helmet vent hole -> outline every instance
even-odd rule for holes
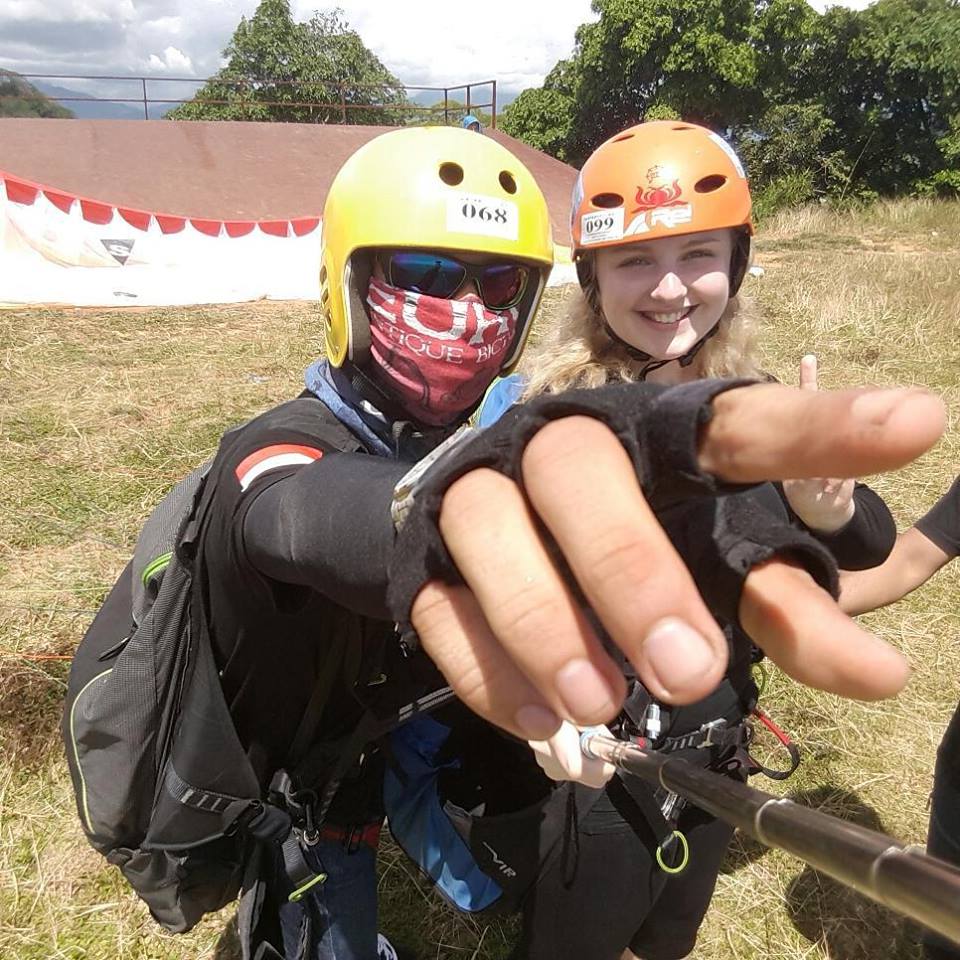
[[[719,174],[714,174],[701,179],[696,183],[694,188],[696,192],[703,194],[714,192],[722,187],[727,181],[727,177]]]
[[[672,128],[673,131],[688,131],[696,129],[690,126],[684,125],[679,125]]]
[[[444,162],[439,169],[439,178],[446,184],[450,186],[455,186],[461,183],[464,178],[464,172],[462,167],[458,164],[451,162]]]
[[[615,208],[623,205],[625,199],[620,194],[614,193],[602,193],[594,196],[591,201],[593,206],[601,208]]]
[[[613,142],[616,143],[622,142],[630,139],[634,137],[634,133],[625,133],[621,135],[614,138]]]
[[[499,181],[502,188],[509,194],[515,194],[517,191],[517,184],[513,175],[508,171],[505,170],[500,172],[499,177]]]

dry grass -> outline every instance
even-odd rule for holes
[[[294,394],[320,338],[313,309],[305,304],[261,304],[157,311],[23,310],[0,313],[0,892],[0,958],[94,960],[233,960],[229,913],[210,919],[185,938],[164,936],[111,870],[86,846],[77,822],[57,732],[67,667],[63,661],[26,659],[24,655],[68,655],[129,553],[143,517],[171,483],[211,452],[223,428]],[[819,354],[822,384],[925,383],[946,397],[954,430],[920,463],[874,482],[904,526],[924,511],[958,472],[960,393],[960,204],[901,203],[843,215],[819,208],[782,215],[768,223],[758,241],[758,260],[767,273],[749,283],[759,307],[766,368],[792,382],[802,353]],[[912,842],[923,841],[934,750],[960,692],[960,574],[954,563],[915,597],[866,619],[871,627],[907,654],[916,669],[907,691],[890,704],[859,705],[800,689],[774,672],[765,703],[804,745],[806,761],[786,789],[801,800]],[[915,960],[915,936],[897,918],[785,856],[742,841],[732,849],[697,950],[698,960],[802,960]],[[419,959],[499,960],[507,955],[512,926],[454,915],[429,894],[400,853],[389,846],[382,857],[382,926]],[[560,294],[553,293],[541,323],[560,308]]]

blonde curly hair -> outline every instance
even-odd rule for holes
[[[562,319],[553,325],[537,346],[528,351],[520,369],[527,380],[523,400],[529,399],[543,393],[555,393],[574,388],[590,388],[616,382],[638,381],[647,362],[632,358],[623,345],[609,336],[605,329],[597,284],[589,263],[587,289],[575,291]],[[718,323],[717,332],[704,344],[691,363],[696,378],[733,377],[763,377],[755,356],[753,329],[749,308],[741,295],[731,297]]]

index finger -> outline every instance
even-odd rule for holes
[[[727,482],[754,483],[769,480],[831,476],[842,478],[858,477],[902,467],[927,450],[938,440],[945,427],[945,408],[939,397],[920,389],[861,389],[838,391],[811,391],[775,384],[761,384],[727,390],[712,400],[713,416],[701,432],[698,462],[701,469]]]
[[[813,354],[807,354],[801,358],[800,367],[800,388],[807,390],[816,391],[818,388],[817,378],[818,368],[817,356]]]

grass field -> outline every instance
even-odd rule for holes
[[[258,302],[250,305],[166,310],[17,310],[0,313],[0,958],[14,960],[174,960],[233,959],[228,910],[180,939],[162,934],[112,869],[88,848],[79,830],[57,730],[68,665],[69,656],[107,589],[128,558],[142,519],[171,484],[211,452],[222,429],[298,392],[300,372],[319,347],[320,333],[313,305]],[[960,469],[960,204],[898,203],[840,215],[817,208],[786,214],[764,225],[756,256],[766,275],[747,281],[761,317],[759,331],[767,370],[794,383],[801,354],[818,354],[822,387],[867,384],[925,384],[945,397],[951,421],[946,438],[916,465],[873,481],[903,527],[927,509]],[[960,564],[953,564],[913,598],[864,618],[869,627],[904,651],[915,668],[910,685],[895,701],[857,705],[799,688],[772,670],[764,704],[803,745],[805,763],[783,790],[800,801],[913,842],[923,842],[935,747],[960,694]],[[695,956],[700,960],[917,959],[916,935],[891,914],[780,853],[737,841],[729,856]],[[416,958],[492,960],[506,956],[511,926],[455,916],[419,885],[402,857],[388,847],[382,858],[382,928]],[[562,308],[563,291],[552,292],[540,325]]]

